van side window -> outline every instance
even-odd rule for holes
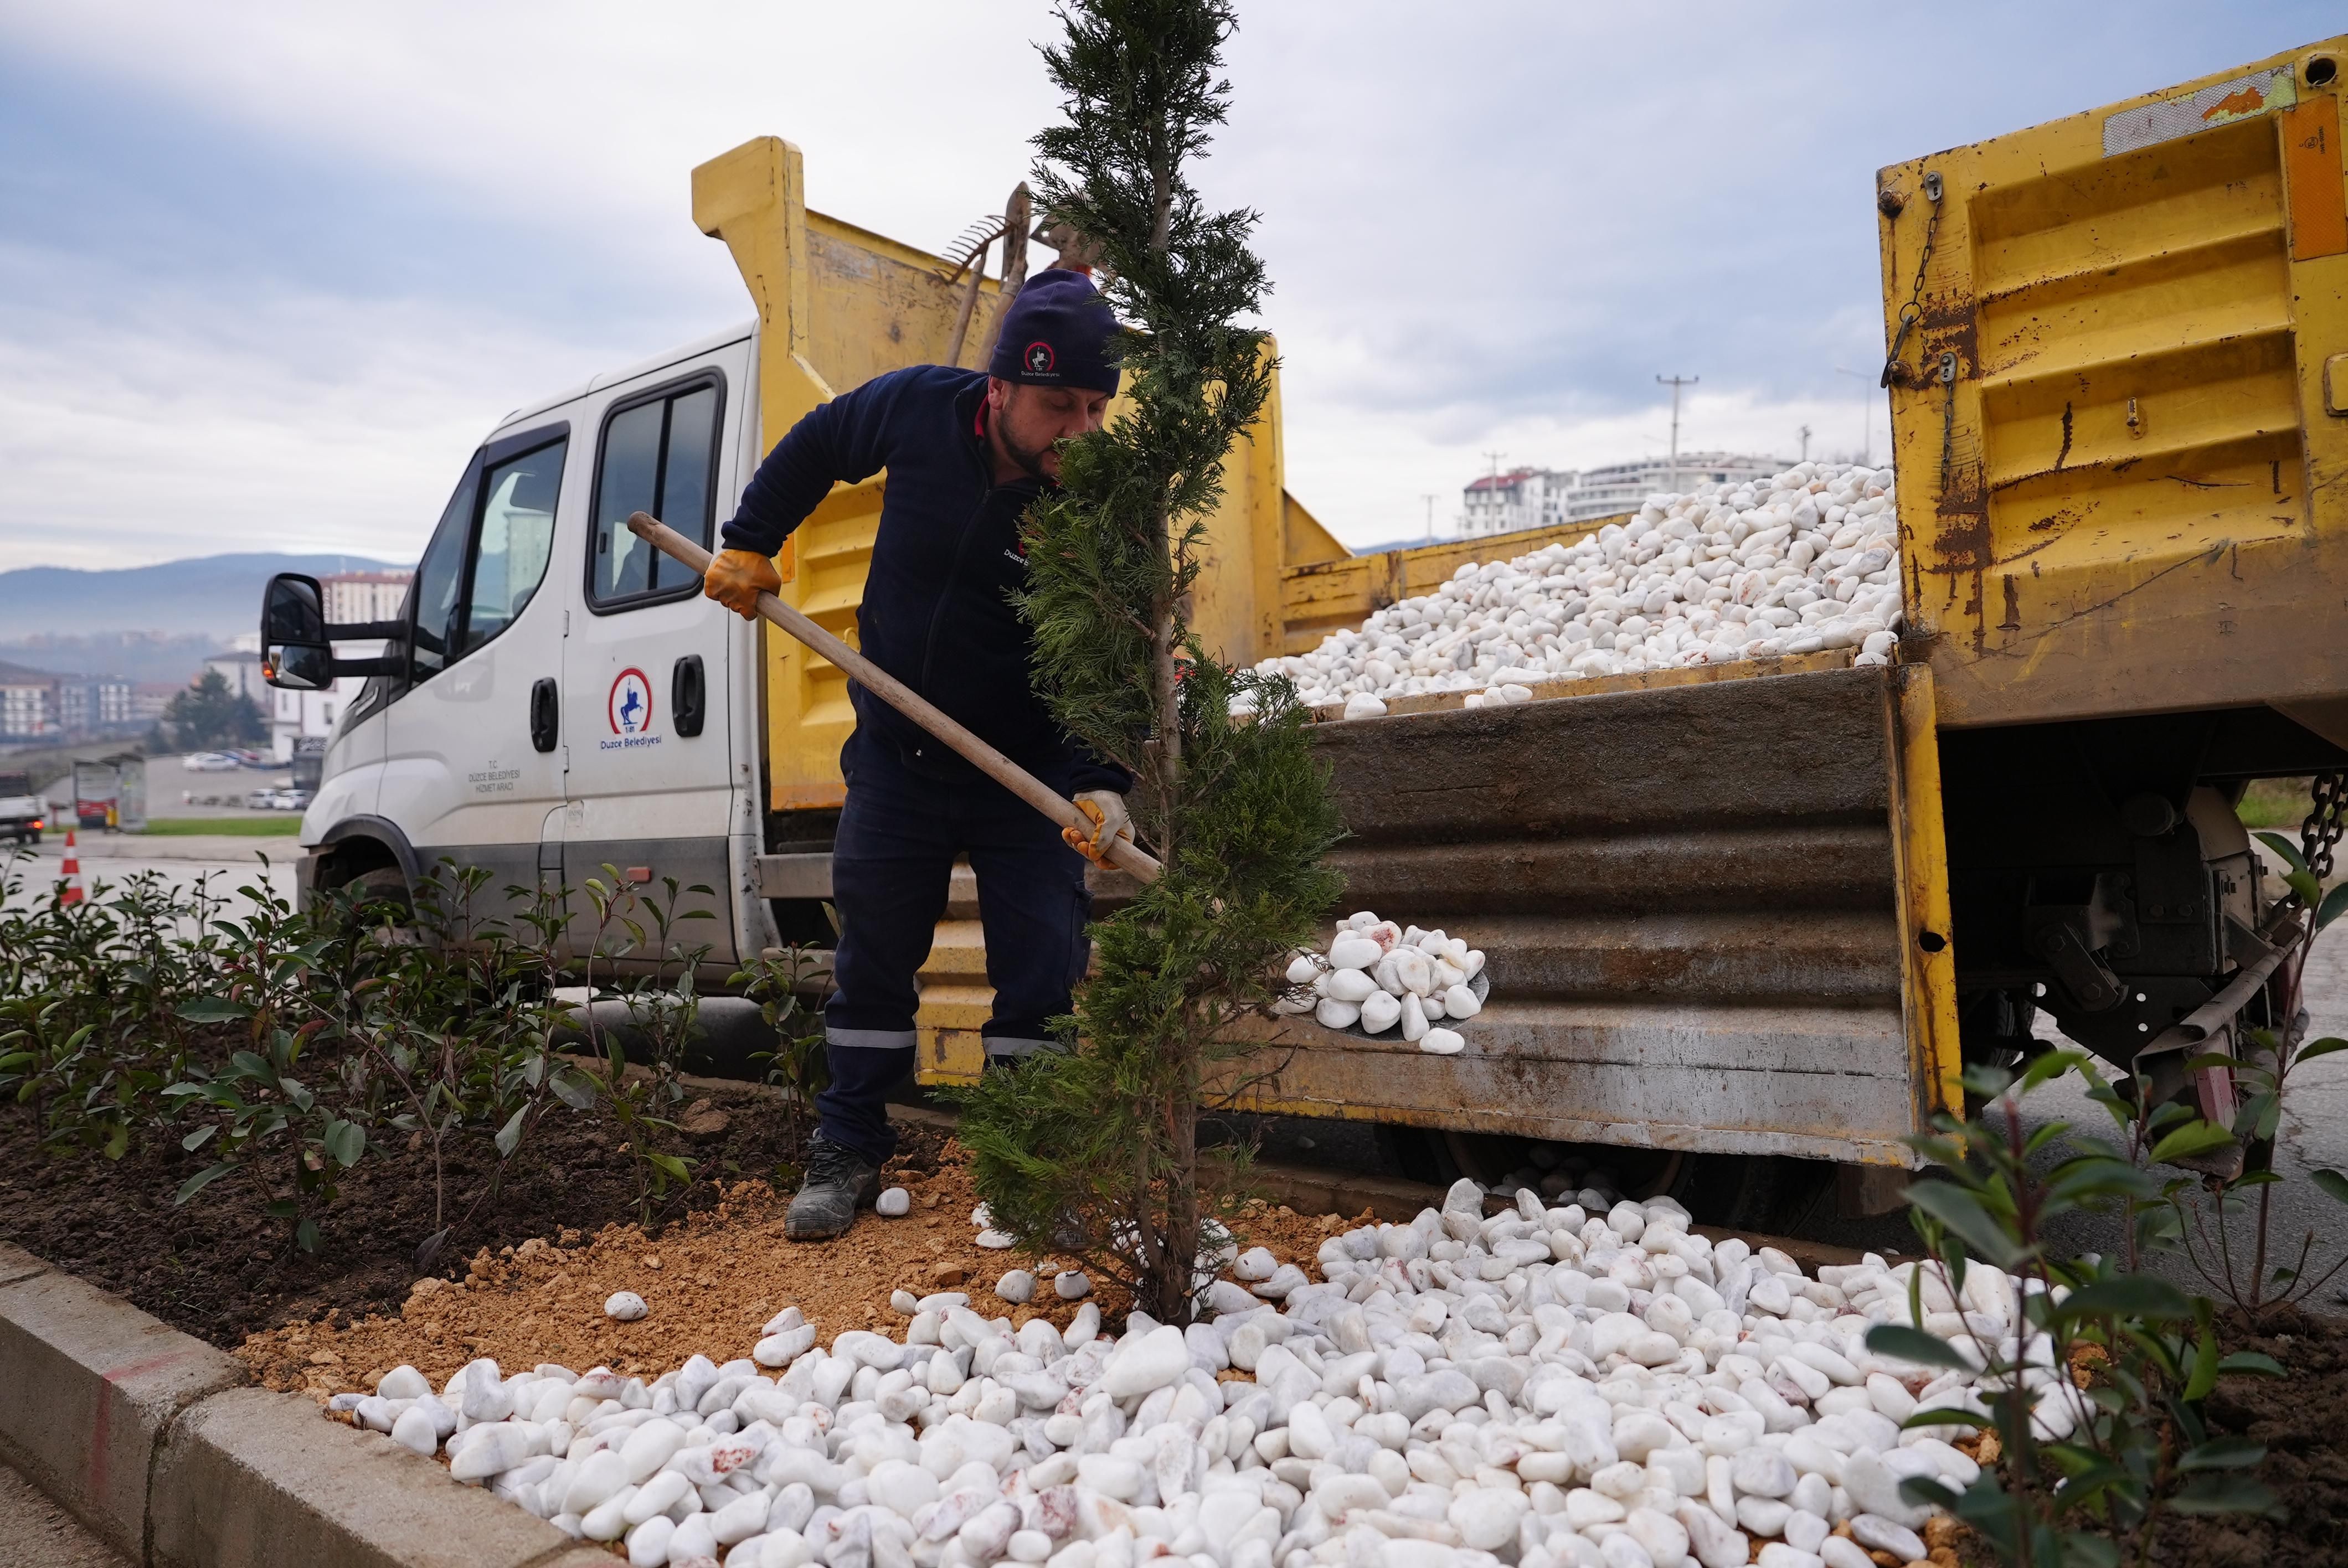
[[[413,631],[408,684],[420,683],[447,666],[452,656],[462,587],[464,558],[471,532],[480,477],[480,456],[477,453],[452,496],[424,554],[410,589]]]
[[[718,422],[723,405],[723,384],[706,374],[615,407],[604,424],[590,548],[588,584],[590,604],[599,609],[623,608],[692,592],[697,579],[628,531],[625,521],[633,511],[645,511],[707,548],[712,540]]]
[[[412,631],[408,685],[420,684],[497,636],[519,616],[543,579],[551,551],[556,504],[567,448],[567,435],[538,433],[538,444],[514,454],[514,441],[500,442],[475,456],[427,547],[411,588]]]
[[[489,468],[482,487],[486,496],[470,571],[459,656],[497,636],[520,615],[541,582],[551,551],[555,508],[568,441],[558,440]]]

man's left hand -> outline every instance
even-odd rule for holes
[[[1064,841],[1097,866],[1107,868],[1114,865],[1108,855],[1109,848],[1120,837],[1130,843],[1133,835],[1130,818],[1122,794],[1107,790],[1083,791],[1075,797],[1074,804],[1094,824],[1090,835],[1076,827],[1063,828]]]

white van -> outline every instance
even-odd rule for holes
[[[347,674],[370,677],[335,725],[301,831],[303,897],[351,884],[407,897],[445,860],[487,874],[473,916],[516,913],[541,891],[572,888],[566,941],[573,957],[629,941],[618,929],[598,932],[583,884],[609,874],[664,906],[668,879],[685,890],[672,941],[705,949],[704,984],[779,943],[829,946],[829,851],[844,793],[837,755],[853,723],[844,674],[801,646],[701,599],[698,580],[636,538],[623,519],[644,509],[707,548],[771,444],[822,400],[904,364],[982,362],[1001,297],[998,281],[803,207],[799,153],[777,138],[758,138],[694,170],[694,219],[732,251],[758,313],[755,321],[513,413],[466,461],[396,621],[327,626],[317,583],[294,575],[273,579],[263,608],[264,672],[278,686],[317,690]],[[1282,491],[1275,403],[1233,466],[1211,528],[1218,553],[1199,587],[1199,620],[1212,644],[1245,662],[1280,647],[1283,550],[1334,560],[1345,553]],[[837,487],[779,552],[783,599],[851,643],[887,476]],[[924,978],[924,1026],[975,1050],[989,1002],[975,926],[959,893]],[[382,644],[379,658],[336,658],[335,641]]]

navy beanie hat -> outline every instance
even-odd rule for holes
[[[1077,387],[1115,395],[1121,374],[1115,358],[1117,326],[1111,309],[1086,274],[1056,267],[1040,272],[1025,282],[1004,314],[988,373],[996,378],[1027,384]]]

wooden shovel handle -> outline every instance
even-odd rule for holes
[[[787,632],[836,666],[1051,820],[1089,836],[1096,825],[1083,811],[807,616],[767,593],[761,593],[756,605],[760,617]],[[709,552],[644,512],[637,511],[627,519],[630,531],[697,574],[705,572],[712,559]],[[1113,840],[1107,852],[1112,862],[1145,883],[1155,881],[1163,870],[1159,862],[1122,837]]]

